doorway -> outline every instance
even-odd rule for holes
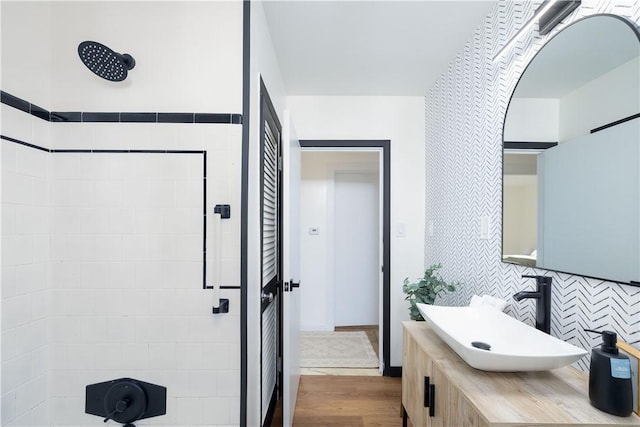
[[[318,206],[320,198],[301,192],[301,201],[303,212],[305,207],[313,213],[328,212],[324,218],[309,216],[301,224],[302,250],[301,268],[309,273],[309,266],[321,275],[309,275],[332,286],[314,286],[306,279],[307,285],[301,294],[301,330],[311,331],[360,330],[359,326],[375,326],[375,339],[379,343],[375,351],[379,356],[379,372],[386,376],[390,375],[389,313],[390,217],[390,152],[389,141],[300,140],[304,156],[314,153],[342,153],[346,159],[331,165],[326,173],[325,180],[331,182],[326,188],[322,207]],[[368,161],[353,161],[354,154],[369,155]]]

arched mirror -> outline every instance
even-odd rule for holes
[[[506,112],[503,131],[503,235],[502,258],[504,262],[581,275],[640,286],[640,34],[634,23],[613,15],[591,15],[568,26],[551,39],[538,53],[524,71],[515,89]]]

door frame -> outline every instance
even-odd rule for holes
[[[382,369],[383,376],[392,376],[390,361],[390,289],[391,265],[390,261],[391,255],[391,220],[390,215],[391,211],[390,207],[391,171],[390,172],[391,159],[390,140],[328,140],[330,139],[317,140],[301,139],[299,142],[301,148],[346,149],[352,148],[357,149],[367,148],[382,149],[383,167],[382,211],[383,215],[382,230],[383,251],[382,256],[383,263],[382,270],[383,275],[382,304],[383,314],[382,318],[383,344],[382,349],[383,371]]]

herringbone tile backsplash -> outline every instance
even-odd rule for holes
[[[640,24],[640,2],[632,0],[614,2],[582,0],[582,5],[549,34],[541,37],[534,28],[497,62],[492,61],[493,56],[533,14],[540,3],[501,1],[433,87],[426,95],[426,222],[433,222],[433,235],[425,235],[425,265],[442,262],[444,278],[462,281],[461,289],[438,302],[447,305],[467,305],[473,294],[489,294],[510,301],[507,313],[530,324],[534,324],[535,310],[531,299],[517,303],[510,298],[514,293],[527,287],[533,289],[533,280],[520,278],[522,274],[545,274],[553,276],[552,335],[587,349],[597,345],[599,338],[583,332],[583,328],[614,329],[624,341],[640,347],[640,288],[571,275],[501,263],[502,177],[502,122],[511,95],[524,68],[549,38],[575,20],[596,13],[610,13],[622,15]],[[490,240],[479,240],[480,217],[484,215],[491,217],[492,231]],[[589,362],[587,357],[578,362],[580,369],[587,369]]]

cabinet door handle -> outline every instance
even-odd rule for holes
[[[431,392],[430,383],[430,377],[426,376],[424,378],[424,393],[423,404],[425,408],[429,407],[431,401],[430,396],[430,390]]]
[[[435,386],[434,384],[430,384],[429,391],[429,416],[434,418],[435,414]]]

